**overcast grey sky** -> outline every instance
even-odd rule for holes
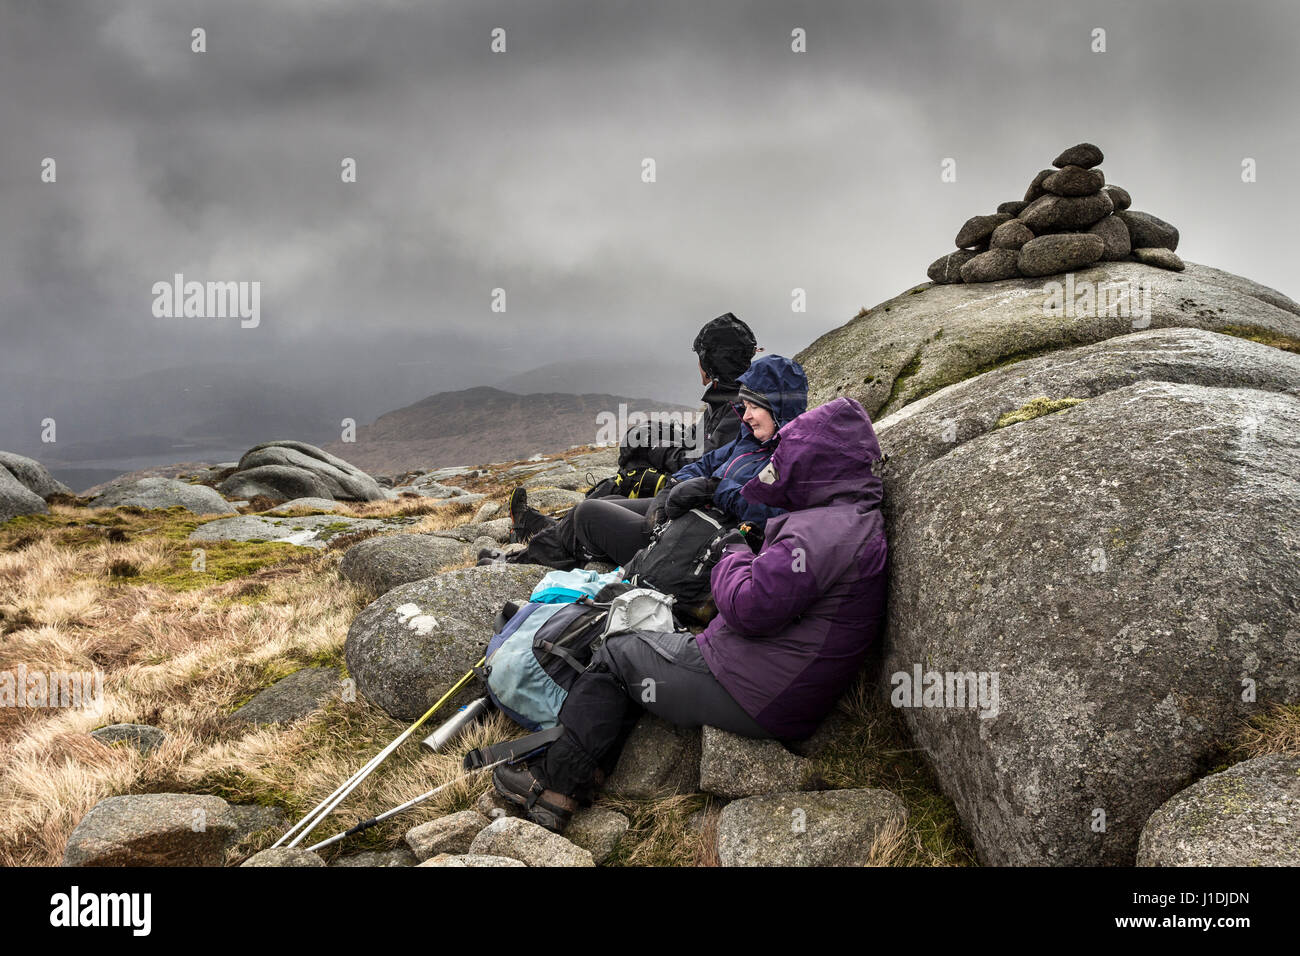
[[[428,363],[429,375],[410,398],[573,355],[645,354],[677,361],[702,322],[728,309],[750,322],[769,351],[791,354],[858,311],[920,282],[966,218],[1015,198],[1060,149],[1085,139],[1103,147],[1107,179],[1129,188],[1135,205],[1180,227],[1183,257],[1242,274],[1294,296],[1297,184],[1300,3],[1277,2],[1016,2],[964,0],[836,3],[638,2],[388,2],[384,0],[148,0],[0,0],[0,317],[7,402],[23,370],[70,380],[221,361],[336,377],[379,378]],[[189,279],[261,281],[261,326],[242,330],[236,320],[154,318],[151,285],[179,271]],[[340,182],[342,157],[357,158],[358,183]],[[1241,183],[1242,157],[1258,160],[1258,183]],[[807,313],[790,312],[792,288],[807,289]],[[207,30],[207,53],[191,53],[191,28]],[[491,289],[506,289],[508,312],[490,312]],[[1090,52],[1092,28],[1107,30],[1107,53]],[[957,183],[939,181],[943,158],[957,160]],[[791,29],[807,30],[807,53],[791,52]],[[41,182],[42,158],[57,160],[57,183]],[[506,53],[489,50],[494,27],[506,30]],[[657,161],[657,182],[641,182],[643,158]]]

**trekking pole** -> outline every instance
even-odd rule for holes
[[[374,817],[361,822],[347,830],[307,848],[308,852],[314,852],[342,840],[347,837],[363,831],[432,797],[444,789],[469,778],[480,772],[492,769],[515,758],[510,755],[487,765],[474,769],[453,780],[434,788],[415,798]]]
[[[401,734],[307,814],[272,846],[279,847],[302,827],[307,827],[287,845],[292,848],[300,842],[344,799],[406,739],[428,720],[436,711],[474,676],[475,670],[486,662],[486,655],[419,718]]]

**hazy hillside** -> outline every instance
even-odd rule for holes
[[[695,357],[687,351],[679,362],[664,362],[661,358],[640,358],[635,362],[600,361],[587,357],[550,363],[498,380],[495,384],[498,389],[518,394],[553,393],[635,395],[696,407],[704,389],[694,368]]]
[[[412,405],[382,415],[371,425],[359,427],[355,443],[334,442],[325,449],[374,474],[390,474],[415,469],[528,457],[532,454],[597,441],[600,413],[618,414],[621,403],[630,411],[696,411],[694,407],[606,394],[574,394],[554,393],[519,395],[486,386],[436,394]]]

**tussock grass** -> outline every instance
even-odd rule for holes
[[[871,691],[871,683],[865,676],[842,698],[837,707],[843,723],[824,750],[814,760],[814,770],[828,789],[885,788],[901,798],[909,811],[906,826],[897,834],[882,834],[871,852],[878,865],[907,866],[976,866],[974,849],[951,802],[942,794],[920,751],[913,748],[898,712]]]
[[[90,509],[75,502],[58,502],[48,515],[28,516],[0,525],[0,670],[101,671],[105,696],[103,710],[0,708],[0,865],[58,865],[71,830],[100,799],[117,794],[178,791],[216,794],[233,803],[280,807],[293,823],[406,728],[361,697],[331,699],[322,709],[288,726],[250,727],[227,718],[254,694],[303,666],[326,666],[346,677],[342,651],[348,628],[367,597],[337,576],[340,538],[323,552],[258,542],[205,542],[206,572],[194,571],[188,534],[203,520],[182,510]],[[901,834],[883,835],[872,855],[884,865],[971,862],[954,813],[910,754],[900,730],[864,696],[846,703],[847,729],[816,764],[826,786],[884,786],[903,796],[913,816]],[[438,714],[403,746],[303,843],[308,845],[459,776],[465,751],[524,732],[496,714],[445,754],[426,753],[418,741],[445,717]],[[625,813],[632,824],[609,865],[716,866],[715,838],[720,802],[700,794],[645,802],[602,796],[597,804]],[[459,783],[423,805],[323,852],[327,860],[344,853],[398,846],[408,828],[471,805],[492,784],[482,773]],[[403,499],[342,506],[337,514],[364,517],[419,516],[422,522],[392,530],[440,530],[470,521],[481,505]],[[166,742],[146,757],[128,745],[104,746],[87,733],[110,723],[146,723],[166,731]],[[504,506],[515,483],[499,481],[497,471],[475,479],[476,489]],[[229,853],[230,863],[275,841],[279,832],[261,834]]]
[[[1263,712],[1248,720],[1236,738],[1233,756],[1244,760],[1275,753],[1300,754],[1300,705],[1270,704]]]

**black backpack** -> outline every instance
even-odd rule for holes
[[[674,519],[656,525],[648,545],[635,554],[624,568],[624,578],[634,586],[650,588],[676,597],[675,613],[688,621],[705,623],[717,613],[711,597],[710,574],[717,560],[713,553],[714,544],[738,525],[735,520],[717,508],[707,507],[686,512]]]

